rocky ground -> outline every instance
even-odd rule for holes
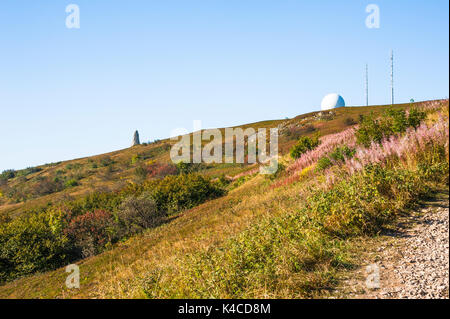
[[[430,299],[449,298],[449,204],[448,195],[446,197],[424,203],[423,207],[417,210],[410,215],[401,219],[394,229],[383,235],[381,239],[377,244],[375,249],[371,248],[372,252],[363,257],[365,261],[365,266],[347,276],[343,286],[340,290],[341,297],[348,298],[367,298],[372,299],[387,298]]]

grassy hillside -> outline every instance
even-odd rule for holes
[[[350,107],[337,109],[330,112],[314,112],[289,119],[248,124],[241,127],[279,127],[283,169],[276,176],[266,177],[251,173],[254,166],[246,164],[207,164],[196,167],[195,174],[218,180],[212,187],[219,187],[224,193],[189,202],[171,210],[167,220],[140,232],[129,233],[95,255],[78,261],[81,273],[81,288],[69,290],[65,286],[66,272],[61,268],[7,282],[0,287],[1,298],[91,298],[239,297],[261,298],[274,297],[294,298],[325,296],[335,285],[338,272],[353,266],[348,247],[365,236],[375,236],[382,227],[434,189],[448,185],[448,146],[440,138],[448,129],[448,104],[447,100],[390,106]],[[170,165],[169,152],[172,141],[164,140],[93,157],[46,165],[13,173],[0,184],[0,216],[8,223],[39,210],[50,210],[63,205],[76,210],[89,194],[117,194],[121,201],[131,194],[145,194],[154,190],[174,189],[160,181],[164,176],[152,173]],[[353,127],[363,118],[384,116],[385,109],[403,110],[417,108],[426,113],[422,127],[403,131],[377,149],[377,145],[359,146]],[[321,136],[320,146],[295,161],[288,155],[301,136]],[[339,158],[336,149],[345,146],[352,148],[354,158]],[[412,141],[426,141],[397,154],[388,148],[399,150]],[[100,208],[107,211],[112,200],[102,199]]]
[[[6,181],[0,178],[0,214],[9,213],[15,215],[33,208],[73,198],[77,198],[95,191],[112,191],[123,188],[129,182],[135,182],[140,179],[135,173],[135,169],[150,162],[163,163],[170,162],[169,151],[174,142],[168,139],[148,143],[122,150],[100,155],[68,161],[47,164],[14,172],[13,176]],[[281,127],[279,146],[281,154],[286,154],[300,136],[318,134],[325,135],[338,132],[349,126],[354,125],[358,120],[359,116],[373,112],[378,113],[391,106],[350,107],[342,108],[332,111],[332,115],[317,116],[320,112],[309,113],[290,119],[259,122],[238,126],[244,129],[250,127],[255,128],[262,128]],[[248,170],[250,165],[230,164],[220,164],[218,165],[205,165],[202,169],[202,173],[213,177],[217,177],[223,174],[233,176]],[[407,108],[421,103],[395,105],[395,108]]]

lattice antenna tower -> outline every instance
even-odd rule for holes
[[[394,54],[392,49],[391,52],[391,72],[390,76],[391,80],[391,105],[395,104],[394,103]]]

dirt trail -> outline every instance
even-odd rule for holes
[[[445,195],[431,201],[424,203],[423,207],[413,212],[410,216],[402,218],[396,226],[395,231],[391,231],[383,235],[380,243],[371,248],[371,252],[362,257],[364,266],[357,270],[347,275],[343,285],[339,290],[340,297],[349,298],[379,299],[392,298],[424,299],[449,298],[449,203],[447,190]]]

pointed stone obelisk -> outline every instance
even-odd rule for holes
[[[133,142],[132,146],[140,145],[140,143],[139,134],[137,130],[136,130],[133,137]]]

